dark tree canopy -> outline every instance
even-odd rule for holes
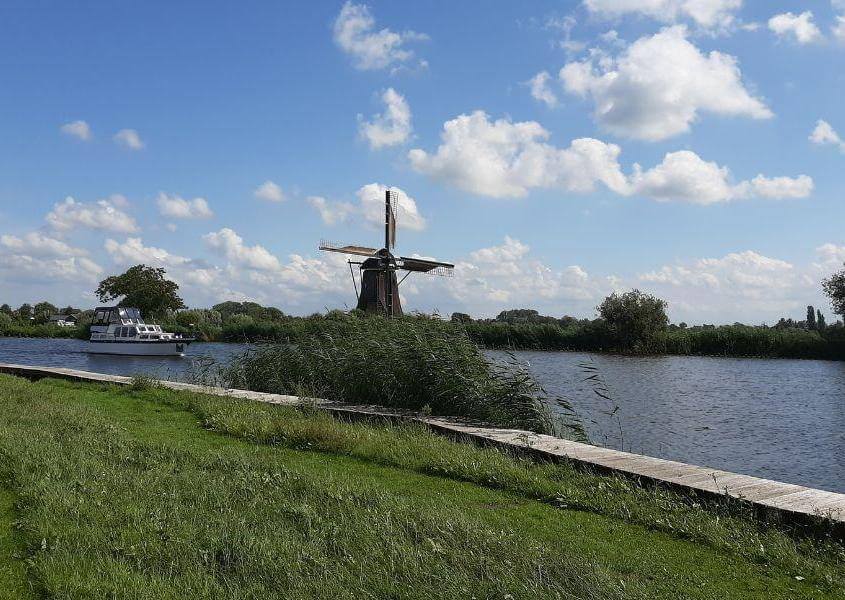
[[[834,312],[845,317],[845,269],[843,269],[823,281],[823,289],[830,299]]]
[[[33,314],[37,322],[42,323],[47,322],[52,315],[58,313],[58,308],[54,305],[45,301],[36,304],[33,308]]]
[[[163,268],[154,268],[141,264],[132,267],[121,275],[111,276],[100,282],[96,294],[102,302],[110,302],[118,298],[122,298],[119,302],[119,306],[129,306],[139,308],[144,316],[160,317],[171,311],[187,307],[177,294],[178,284],[165,278],[166,273]]]
[[[668,325],[668,317],[666,313],[667,303],[663,300],[635,289],[624,294],[614,293],[607,297],[597,309],[600,316],[605,322],[609,333],[617,349],[629,351],[648,352],[660,351],[662,339]]]
[[[473,321],[472,317],[468,314],[459,312],[453,312],[450,321],[458,323],[469,323]]]
[[[213,306],[212,310],[217,311],[221,316],[224,321],[235,315],[240,314],[248,316],[256,320],[266,320],[270,321],[279,320],[284,317],[284,313],[276,307],[266,307],[254,302],[244,302],[226,301]]]
[[[807,307],[807,311],[806,324],[808,330],[813,330],[817,329],[816,316],[816,312],[813,306],[811,305]]]

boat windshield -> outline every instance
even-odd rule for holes
[[[137,322],[143,322],[141,315],[140,310],[136,308],[120,308],[120,314],[121,318],[131,320]]]

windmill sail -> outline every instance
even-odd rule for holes
[[[396,243],[396,231],[397,225],[396,212],[396,208],[399,202],[398,195],[388,190],[386,192],[386,243],[388,249],[394,248]]]
[[[398,265],[401,269],[413,272],[428,273],[444,276],[452,276],[454,265],[450,263],[417,258],[400,257]]]
[[[376,255],[378,250],[374,248],[351,244],[343,244],[326,241],[320,241],[319,250],[370,257]]]

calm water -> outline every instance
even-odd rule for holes
[[[578,413],[593,443],[644,454],[841,492],[845,492],[845,362],[683,357],[638,358],[574,353],[519,352],[517,358],[525,362],[550,394],[567,398]],[[144,373],[170,379],[184,379],[200,357],[210,357],[220,364],[245,349],[244,345],[211,343],[194,344],[185,358],[98,356],[84,353],[85,343],[77,340],[53,340],[0,338],[0,362],[57,366],[122,375]],[[587,377],[583,364],[594,365],[611,401],[598,396]]]
[[[567,398],[578,413],[593,443],[628,451],[845,493],[845,366],[844,362],[693,357],[627,357],[573,353],[517,352],[549,393]],[[593,372],[598,372],[611,400],[599,397],[586,377]],[[586,372],[582,364],[595,365],[596,371]]]

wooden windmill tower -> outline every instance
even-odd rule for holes
[[[363,261],[348,261],[358,299],[357,309],[392,316],[402,316],[402,309],[399,294],[399,285],[413,272],[434,274],[444,276],[451,276],[454,265],[449,263],[401,256],[397,257],[392,253],[396,240],[396,208],[398,204],[398,195],[390,190],[385,190],[385,229],[384,248],[380,249],[357,245],[342,245],[322,241],[319,250],[366,257]],[[359,269],[360,290],[355,278],[352,265],[357,265]],[[406,271],[401,279],[397,278],[397,271]]]

